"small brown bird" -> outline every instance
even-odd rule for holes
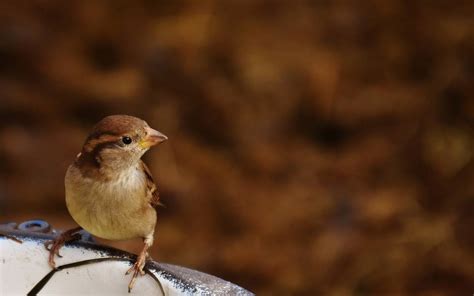
[[[83,229],[98,237],[111,240],[125,240],[139,237],[143,239],[144,246],[135,263],[126,273],[134,272],[129,285],[129,292],[133,287],[138,274],[144,275],[143,269],[148,255],[147,250],[153,243],[155,226],[157,218],[156,207],[160,204],[158,191],[149,170],[141,158],[150,147],[167,140],[166,136],[148,126],[146,122],[138,118],[125,115],[113,115],[104,118],[96,124],[91,133],[87,138],[81,152],[77,156],[75,162],[68,168],[65,179],[66,205],[72,217],[81,226],[62,233],[58,238],[45,244],[49,251],[49,264],[55,269],[54,255],[59,255],[59,249],[67,242],[78,238],[77,232]]]

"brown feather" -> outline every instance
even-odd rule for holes
[[[107,134],[103,134],[102,136],[95,138],[88,139],[84,145],[82,150],[76,159],[75,164],[80,169],[84,176],[92,177],[92,175],[99,179],[101,163],[100,154],[101,150],[108,147],[112,147],[116,142],[120,140],[120,136],[112,136]]]
[[[139,129],[146,125],[146,122],[138,118],[132,116],[124,115],[112,115],[104,118],[94,126],[91,133],[86,142],[94,138],[99,137],[105,134],[115,136],[123,135],[137,129]]]
[[[76,166],[80,169],[83,175],[89,177],[101,178],[101,154],[103,149],[112,147],[125,135],[133,137],[133,133],[145,126],[146,122],[136,117],[125,115],[112,115],[104,118],[94,126],[91,132],[84,143],[82,151],[75,161]]]
[[[160,202],[160,198],[158,189],[156,184],[153,179],[152,175],[149,169],[146,164],[142,161],[141,160],[141,164],[147,178],[147,189],[151,194],[151,198],[150,203],[155,209],[159,206],[165,206]]]

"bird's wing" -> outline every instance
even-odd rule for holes
[[[151,198],[150,203],[155,209],[159,206],[163,206],[164,205],[160,202],[160,198],[158,189],[155,182],[154,181],[150,171],[146,164],[142,161],[141,160],[141,164],[146,176],[146,183],[148,192],[150,192]]]

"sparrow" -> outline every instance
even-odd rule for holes
[[[64,232],[55,239],[46,243],[46,247],[49,251],[49,264],[54,270],[55,266],[54,259],[56,255],[60,256],[59,250],[66,242],[81,238],[78,232],[83,229],[95,236],[110,240],[124,240],[142,237],[144,246],[133,265],[125,274],[134,273],[128,287],[129,293],[134,285],[138,275],[144,275],[143,269],[149,256],[147,251],[153,244],[155,227],[157,219],[156,208],[160,205],[160,196],[150,171],[141,158],[148,149],[167,140],[166,136],[150,127],[145,121],[136,117],[125,115],[112,115],[104,118],[95,125],[72,165],[68,168],[65,178],[65,199],[69,213],[79,226]]]

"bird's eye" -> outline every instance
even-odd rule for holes
[[[122,137],[122,142],[127,145],[132,143],[132,139],[130,137],[126,136]]]

